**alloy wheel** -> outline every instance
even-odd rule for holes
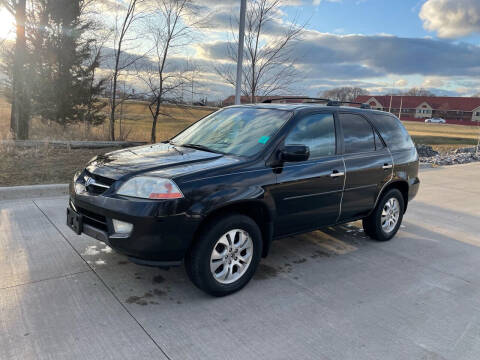
[[[230,284],[241,278],[249,268],[252,259],[253,251],[253,242],[248,232],[240,229],[235,229],[229,231],[220,237],[213,248],[210,260],[210,269],[213,276],[216,281],[222,284]]]
[[[388,234],[394,230],[398,222],[400,215],[400,205],[398,199],[392,197],[386,202],[382,211],[381,218],[381,225],[384,232]]]

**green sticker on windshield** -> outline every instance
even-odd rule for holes
[[[259,140],[258,142],[262,144],[266,144],[269,140],[271,138],[268,136],[262,136]]]

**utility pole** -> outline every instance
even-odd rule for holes
[[[241,104],[241,89],[242,79],[243,61],[244,43],[245,25],[246,5],[246,0],[241,0],[240,15],[239,31],[238,44],[237,67],[236,83],[235,98],[235,104],[237,105]]]
[[[401,116],[403,104],[403,96],[401,96],[400,108],[399,112],[399,116],[398,116],[401,121]]]

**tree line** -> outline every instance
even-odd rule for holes
[[[172,116],[164,106],[165,102],[182,102],[185,88],[191,88],[192,103],[195,94],[194,87],[208,87],[212,80],[205,76],[202,84],[202,67],[185,57],[186,49],[201,33],[202,29],[210,27],[215,14],[209,13],[203,2],[196,0],[0,0],[0,4],[13,14],[16,24],[16,39],[14,44],[4,44],[1,56],[1,70],[6,76],[4,93],[11,103],[11,130],[15,139],[29,138],[29,124],[32,117],[57,123],[65,127],[71,124],[84,123],[86,128],[108,122],[110,140],[115,140],[122,129],[119,114],[125,101],[138,96],[148,100],[152,124],[150,140],[155,143],[159,119]],[[297,63],[299,55],[296,46],[304,34],[305,24],[298,23],[295,17],[279,21],[278,14],[284,4],[282,0],[247,0],[242,92],[252,103],[257,97],[285,94],[302,91],[294,86],[302,83],[303,75]],[[225,84],[234,85],[238,38],[238,19],[232,14],[230,31],[227,35],[224,60],[218,61],[214,69]],[[369,94],[366,89],[355,87],[343,87],[324,91],[318,95],[341,101],[353,101],[357,96]],[[434,95],[427,90],[414,88],[403,94],[408,95]],[[273,35],[272,28],[281,28]]]
[[[1,70],[6,76],[4,93],[11,103],[11,128],[14,139],[25,139],[29,138],[29,124],[32,116],[66,126],[77,123],[84,123],[86,127],[98,125],[108,120],[110,140],[115,140],[119,109],[125,101],[141,92],[143,97],[148,99],[152,123],[151,141],[155,142],[158,122],[161,117],[171,116],[163,105],[167,101],[174,102],[182,98],[185,87],[191,87],[193,102],[195,84],[202,71],[193,61],[186,61],[182,51],[202,32],[196,31],[209,26],[212,14],[207,13],[202,3],[195,0],[119,0],[111,1],[79,0],[0,0],[0,4],[13,14],[16,24],[16,41],[11,45],[4,43],[1,59]],[[242,93],[255,101],[256,96],[263,96],[288,90],[298,73],[295,67],[294,45],[300,39],[304,26],[291,19],[283,32],[275,36],[268,32],[283,4],[281,0],[249,0],[248,5]],[[216,70],[226,84],[234,83],[233,72],[235,65],[238,27],[232,25],[226,51],[231,60],[221,69],[219,65]],[[232,15],[231,23],[235,24],[238,20]],[[108,12],[109,20],[105,20],[104,12]]]

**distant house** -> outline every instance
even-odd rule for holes
[[[255,103],[261,103],[266,100],[283,98],[287,99],[281,102],[290,103],[294,103],[300,101],[297,99],[301,98],[305,98],[307,96],[256,96],[255,99]],[[230,106],[235,104],[235,96],[233,95],[227,98],[222,102],[223,106]],[[252,103],[251,98],[248,96],[241,96],[241,103],[243,104],[247,104]]]
[[[415,120],[425,119],[435,117],[440,117],[446,120],[457,121],[480,121],[480,98],[462,97],[436,97],[414,96],[375,96],[367,95],[357,97],[355,101],[369,104],[372,108],[385,111],[389,111],[397,116],[401,113],[402,120],[406,120],[410,119]]]

